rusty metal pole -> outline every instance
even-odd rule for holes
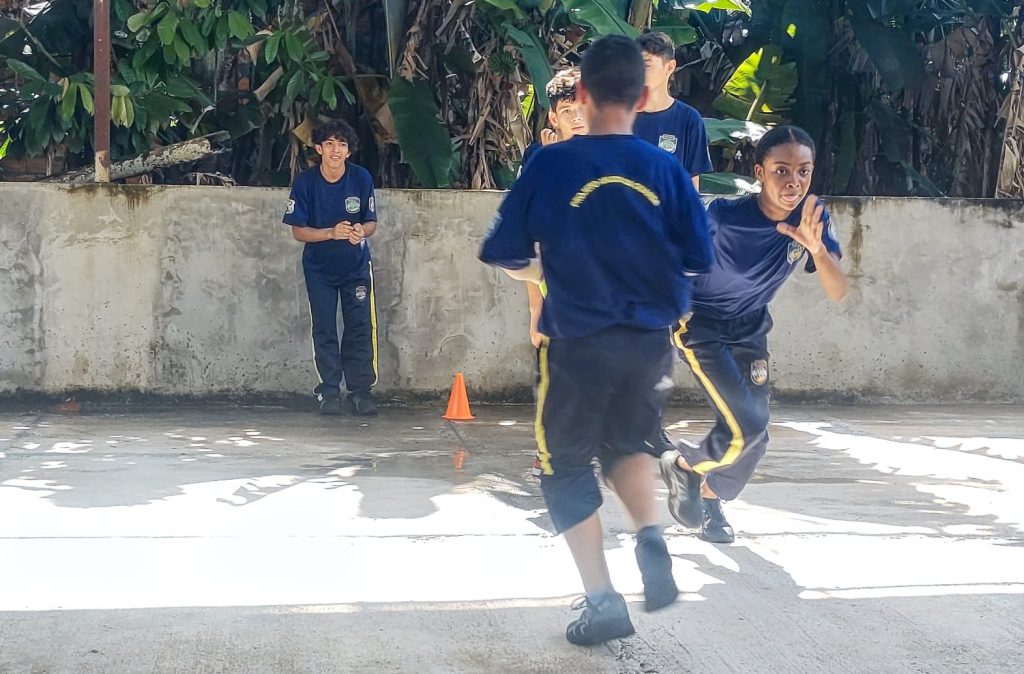
[[[111,98],[110,93],[110,21],[108,0],[94,0],[94,77],[95,83],[94,112],[95,181],[103,183],[110,182],[110,130],[111,126],[110,111]]]

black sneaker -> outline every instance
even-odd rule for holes
[[[318,393],[317,398],[319,415],[340,415],[342,411],[340,395],[335,395]]]
[[[703,498],[704,515],[703,524],[699,536],[703,540],[714,543],[727,544],[734,542],[735,538],[733,529],[724,516],[721,499],[715,498],[711,499]]]
[[[358,416],[376,416],[378,412],[376,402],[371,392],[355,392],[349,394],[347,398],[352,413]]]
[[[679,592],[672,573],[672,562],[668,552],[666,543],[659,533],[657,536],[638,537],[635,552],[639,568],[643,579],[645,600],[645,611],[651,612],[668,606],[674,602],[678,596]]]
[[[701,476],[693,472],[681,469],[677,463],[677,459],[680,455],[677,450],[662,453],[659,466],[662,478],[665,482],[669,491],[668,505],[670,513],[674,519],[684,526],[691,528],[698,528],[702,525],[703,511],[700,493],[702,480]]]
[[[583,609],[581,616],[569,624],[566,630],[566,639],[576,645],[587,646],[594,645],[614,639],[627,637],[635,633],[624,598],[620,594],[612,592],[605,595],[598,604],[592,605],[586,597],[582,597],[573,604],[573,610]]]

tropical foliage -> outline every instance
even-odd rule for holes
[[[793,121],[805,127],[820,145],[816,189],[837,194],[909,194],[993,196],[999,174],[1020,155],[1020,132],[1007,133],[1005,150],[999,111],[1022,76],[1013,59],[1023,18],[1018,7],[999,0],[639,0],[112,0],[113,60],[112,79],[113,159],[128,158],[155,147],[220,130],[231,132],[231,152],[209,160],[207,170],[225,173],[241,184],[283,184],[309,161],[308,137],[317,120],[340,115],[354,122],[363,142],[357,160],[370,166],[383,185],[488,188],[508,186],[523,150],[544,122],[546,101],[542,86],[556,69],[576,62],[590,40],[609,33],[635,35],[647,26],[669,33],[680,47],[674,92],[704,113],[718,173],[703,180],[702,188],[714,192],[749,188],[751,144],[769,125]],[[39,11],[9,3],[0,18],[0,152],[16,157],[64,151],[75,164],[91,160],[93,100],[90,0],[52,0]],[[172,170],[159,178],[178,179]]]

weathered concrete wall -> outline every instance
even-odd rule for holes
[[[0,390],[57,393],[78,389],[176,394],[308,392],[316,382],[310,355],[309,318],[299,259],[301,246],[279,222],[285,190],[249,188],[119,186],[74,188],[36,184],[0,184]],[[1024,204],[998,201],[843,199],[831,201],[852,279],[851,294],[841,306],[826,303],[813,276],[791,280],[773,306],[776,327],[771,339],[775,385],[780,394],[928,400],[975,398],[1024,401]],[[378,196],[382,225],[373,242],[380,330],[381,390],[430,393],[447,389],[454,371],[462,371],[479,395],[528,390],[534,361],[527,339],[525,294],[519,284],[476,262],[475,253],[502,195],[445,191],[383,191]],[[692,389],[684,371],[679,382]]]

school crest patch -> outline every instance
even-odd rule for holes
[[[750,370],[750,377],[753,384],[757,386],[761,386],[767,383],[769,374],[768,373],[768,361],[764,359],[760,359],[752,362]]]
[[[292,199],[288,199],[286,207],[286,215],[294,213],[296,202]]]
[[[670,153],[674,153],[677,149],[678,145],[678,139],[675,135],[669,134],[663,134],[659,136],[658,147]]]
[[[359,213],[361,205],[361,201],[359,197],[348,197],[345,202],[346,211],[349,213]]]
[[[367,287],[362,285],[356,287],[355,292],[355,296],[358,302],[362,302],[366,300],[367,294]]]
[[[804,253],[805,249],[802,245],[794,241],[789,243],[787,258],[788,263],[792,264],[798,261]]]

